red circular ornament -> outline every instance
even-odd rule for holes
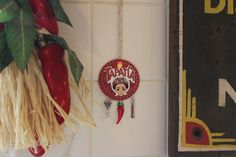
[[[100,88],[104,94],[108,97],[113,100],[121,101],[130,98],[136,91],[139,85],[140,79],[139,74],[137,70],[133,64],[128,61],[121,59],[115,59],[105,64],[101,70],[99,76],[99,82]]]

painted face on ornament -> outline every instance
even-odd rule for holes
[[[115,91],[116,96],[122,96],[127,95],[127,94],[129,87],[129,82],[124,78],[116,78],[113,82],[113,84],[112,89],[114,93]]]

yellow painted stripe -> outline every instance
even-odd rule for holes
[[[211,133],[212,137],[219,137],[224,136],[225,133]]]
[[[229,139],[225,138],[226,139],[223,138],[221,139],[212,139],[212,142],[216,142],[214,143],[219,142],[236,142],[236,139],[227,138]]]
[[[196,118],[196,112],[197,114],[196,108],[197,110],[196,103],[196,97],[193,97],[192,100],[192,118]]]
[[[182,73],[182,105],[181,103],[182,107],[182,134],[181,141],[182,145],[185,145],[186,143],[186,129],[185,131],[186,127],[185,129],[186,117],[186,70],[183,70]]]
[[[183,74],[182,79],[182,116],[185,120],[186,114],[186,70],[185,70],[181,73],[183,73],[182,76]]]
[[[191,100],[192,96],[191,95],[191,89],[188,89],[188,93],[187,104],[187,117],[191,118],[189,117],[191,117],[191,112],[192,108],[191,105],[192,107]]]

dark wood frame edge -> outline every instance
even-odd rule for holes
[[[168,126],[169,130],[168,135],[168,144],[169,150],[168,148],[169,157],[176,157],[178,142],[178,123],[179,125],[178,117],[175,116],[178,115],[178,89],[179,85],[178,80],[178,52],[179,38],[178,40],[179,30],[179,23],[178,4],[178,0],[170,0],[170,4],[169,9],[170,10],[169,15],[169,67],[169,117],[169,122]]]

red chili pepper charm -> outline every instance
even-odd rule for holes
[[[45,46],[40,48],[38,52],[39,57],[41,62],[43,71],[43,75],[49,89],[50,93],[52,97],[63,109],[66,113],[69,113],[70,109],[70,95],[68,79],[68,72],[67,67],[64,62],[64,49],[58,45],[53,43],[49,44]],[[63,117],[62,117],[58,114],[56,109],[54,109],[57,120],[59,124],[62,124],[64,121]]]
[[[35,157],[41,157],[45,152],[45,151],[41,145],[39,145],[35,148],[38,150],[36,150],[32,147],[29,148],[29,152]]]
[[[54,12],[52,8],[47,0],[29,0],[29,2],[31,6],[35,19],[35,23],[37,28],[41,29],[44,28],[49,32],[56,35],[58,34],[58,27],[57,20],[55,16]]]
[[[2,32],[4,28],[4,24],[0,23],[0,32]]]
[[[117,105],[117,110],[118,116],[116,124],[120,124],[119,123],[121,120],[123,116],[124,112],[124,103],[122,102],[118,102]]]

